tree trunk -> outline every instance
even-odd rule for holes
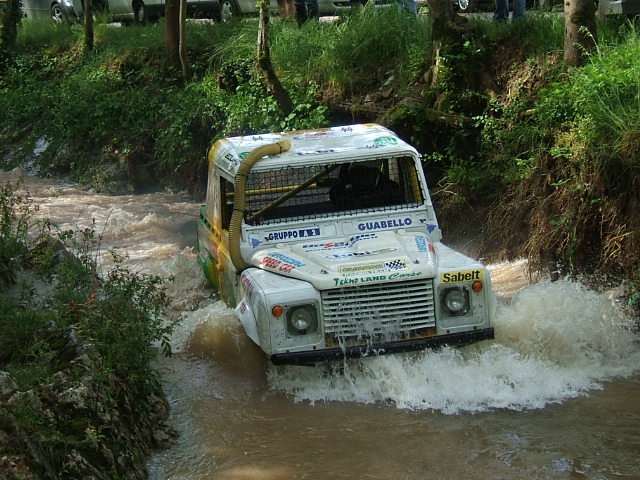
[[[565,25],[564,48],[564,59],[566,64],[570,66],[579,66],[583,64],[589,53],[595,46],[597,38],[596,15],[596,4],[594,0],[565,0]]]
[[[92,51],[94,46],[94,39],[93,16],[93,7],[92,0],[84,0],[84,13],[85,35],[85,42],[84,42],[86,51]]]
[[[270,56],[269,43],[269,15],[270,0],[258,0],[259,14],[259,26],[257,56],[257,64],[259,69],[264,75],[267,85],[277,102],[280,108],[286,115],[293,111],[293,104],[288,94],[282,85],[273,67]]]
[[[179,51],[180,25],[180,0],[167,0],[165,6],[165,19],[166,47],[169,66],[179,70],[181,66]]]
[[[432,58],[430,63],[432,66],[430,70],[428,79],[433,87],[436,85],[439,79],[439,71],[442,63],[443,53],[448,51],[462,43],[462,37],[463,33],[473,30],[474,26],[468,22],[466,18],[459,15],[453,10],[453,3],[449,0],[427,0],[432,30],[433,44]]]
[[[4,51],[14,47],[17,36],[18,25],[22,17],[21,0],[8,0],[2,13],[2,19],[0,31],[0,48]]]
[[[189,80],[191,76],[191,69],[187,58],[186,45],[186,24],[187,4],[187,0],[180,0],[180,16],[179,21],[180,25],[179,34],[179,54],[183,77],[185,81]]]

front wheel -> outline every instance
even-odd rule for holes
[[[59,24],[63,23],[66,19],[61,6],[58,2],[54,2],[51,7],[50,12],[51,19],[52,19],[54,23]]]
[[[458,3],[459,11],[465,13],[471,12],[475,10],[476,1],[472,0],[458,0],[457,3]]]

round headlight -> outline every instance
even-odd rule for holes
[[[292,326],[298,330],[303,331],[310,327],[312,323],[313,319],[312,315],[307,309],[303,308],[295,309],[291,315],[291,322]]]
[[[309,305],[305,305],[292,308],[288,314],[288,326],[290,333],[297,334],[306,334],[311,333],[317,329],[317,316],[315,308]]]
[[[450,312],[455,313],[461,313],[466,309],[467,305],[467,299],[466,292],[461,289],[451,289],[446,292],[444,296],[444,301],[445,305]]]

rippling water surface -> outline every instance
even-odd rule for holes
[[[193,251],[198,203],[184,196],[168,193],[116,197],[94,194],[58,182],[29,180],[27,184],[42,212],[65,228],[83,228],[92,224],[102,236],[102,251],[117,247],[132,267],[176,278],[168,289],[174,303],[168,317],[180,323],[172,342],[176,355],[161,362],[165,390],[172,409],[170,422],[180,434],[174,446],[154,454],[147,465],[154,480],[425,479],[640,479],[640,345],[628,329],[631,321],[615,307],[607,294],[592,292],[578,283],[539,281],[530,285],[523,261],[490,266],[500,302],[495,326],[497,339],[466,347],[348,361],[333,370],[323,367],[271,366],[244,334],[232,311],[223,305],[204,282]]]

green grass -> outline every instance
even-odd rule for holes
[[[50,22],[24,22],[20,28],[14,65],[0,80],[2,103],[0,140],[7,145],[20,145],[10,161],[14,165],[33,160],[32,150],[36,142],[46,139],[50,146],[36,159],[42,173],[71,171],[79,178],[89,179],[108,170],[107,165],[115,161],[129,165],[147,162],[150,150],[161,176],[187,165],[202,166],[209,145],[224,136],[263,131],[327,126],[331,115],[324,103],[330,98],[357,104],[369,93],[392,88],[396,97],[411,96],[413,103],[386,116],[397,124],[412,125],[411,139],[427,153],[443,154],[443,168],[452,167],[449,178],[468,179],[479,189],[494,177],[516,181],[531,173],[531,164],[549,144],[549,129],[563,123],[577,135],[589,134],[591,143],[609,145],[615,152],[635,149],[631,133],[637,124],[638,33],[629,24],[611,21],[601,25],[599,48],[587,66],[565,76],[559,60],[563,44],[563,24],[560,16],[531,10],[521,21],[499,25],[481,16],[472,17],[478,28],[467,35],[463,48],[445,54],[439,85],[434,90],[420,85],[421,99],[414,88],[423,81],[431,51],[429,19],[410,17],[397,8],[365,8],[360,14],[345,16],[334,22],[309,22],[302,26],[274,18],[270,23],[272,61],[297,109],[290,115],[283,115],[253,67],[258,24],[254,17],[225,24],[188,23],[188,57],[193,66],[194,78],[186,84],[165,66],[164,21],[146,26],[116,27],[98,22],[94,52],[82,52],[82,25],[53,26]],[[532,77],[546,70],[538,83],[508,97],[491,100],[467,80],[480,78],[489,61],[520,63],[524,60]],[[427,108],[439,97],[440,109],[475,118],[474,129],[435,130],[439,140],[430,146]],[[484,155],[488,156],[490,169],[476,170]],[[481,137],[476,149],[472,146],[478,131]]]
[[[598,172],[609,170],[608,162],[637,170],[640,162],[634,152],[640,151],[640,140],[637,135],[640,130],[640,37],[640,31],[631,23],[624,34],[617,32],[614,37],[603,37],[584,67],[569,71],[565,81],[541,92],[537,117],[542,124],[550,127],[562,125],[573,134],[573,142],[568,146],[570,157],[575,161],[581,161],[586,170]]]

